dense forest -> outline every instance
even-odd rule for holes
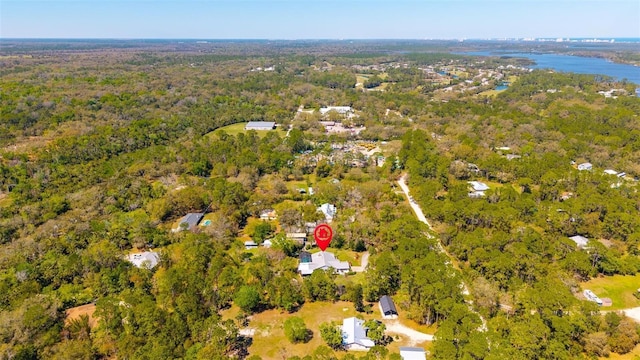
[[[630,353],[640,341],[640,326],[622,313],[602,310],[581,296],[581,284],[589,279],[640,274],[640,98],[633,96],[634,85],[596,76],[526,70],[524,59],[477,58],[446,53],[445,43],[426,49],[406,44],[359,43],[349,50],[333,43],[267,44],[220,43],[179,45],[43,44],[28,42],[0,50],[0,359],[268,359],[399,359],[399,354],[386,348],[394,342],[375,321],[367,323],[376,345],[367,352],[344,352],[329,320],[315,327],[298,315],[307,304],[348,302],[368,321],[381,295],[392,295],[406,320],[435,331],[429,359],[578,359]],[[323,270],[304,277],[296,271],[302,246],[284,235],[324,219],[316,209],[327,202],[339,209],[331,224],[336,234],[331,248],[354,257],[371,256],[364,272],[341,275]],[[261,353],[247,329],[258,314],[274,311],[288,317],[283,329],[292,343],[311,343],[307,330],[323,343],[307,350],[306,355]],[[158,266],[151,269],[135,267],[125,255],[149,249],[160,253]],[[396,181],[406,175],[413,200],[421,206],[432,228],[417,220]],[[204,213],[209,225],[178,232],[175,226],[186,213]],[[237,131],[232,125],[251,121],[275,121],[277,131]],[[95,314],[69,318],[68,309],[95,303]],[[333,110],[320,116],[320,107],[349,106],[356,114],[347,118]],[[270,239],[272,247],[246,251],[243,241]],[[470,196],[469,181],[482,181],[490,188],[479,197]],[[262,211],[276,209],[277,221],[259,221]],[[346,132],[326,132],[327,123],[342,122]],[[345,151],[356,146],[379,149],[370,155]],[[598,92],[621,88],[626,93],[611,99]],[[590,240],[580,249],[569,237],[577,234]],[[507,77],[510,81],[507,91],[491,92]],[[588,162],[594,169],[580,172],[576,165]],[[602,172],[614,168],[620,176]]]

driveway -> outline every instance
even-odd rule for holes
[[[384,321],[386,328],[388,332],[396,334],[403,335],[408,338],[408,346],[413,346],[417,345],[426,341],[433,341],[433,335],[420,332],[416,330],[410,328],[402,324],[397,320],[393,320],[388,322]]]
[[[352,266],[351,269],[352,271],[357,272],[364,272],[368,264],[369,256],[369,252],[365,252],[362,254],[361,261],[361,265],[359,266]]]

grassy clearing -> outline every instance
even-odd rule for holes
[[[325,302],[318,302],[314,303],[306,303],[297,313],[291,314],[277,310],[269,310],[253,316],[250,321],[249,327],[257,330],[253,337],[253,342],[249,349],[249,353],[259,355],[264,359],[280,359],[295,356],[305,356],[324,343],[319,334],[319,325],[324,322],[333,321],[341,323],[344,318],[351,317],[357,314],[352,304],[348,302],[329,303]],[[307,328],[313,332],[313,337],[307,344],[291,344],[284,335],[283,324],[285,320],[293,315],[303,318]],[[374,315],[365,315],[366,320]]]
[[[264,359],[280,359],[295,356],[302,357],[309,354],[319,346],[324,344],[319,333],[319,325],[324,322],[334,321],[340,325],[344,318],[358,315],[366,319],[379,319],[380,315],[377,309],[377,304],[373,304],[374,310],[373,314],[357,314],[351,302],[338,302],[334,303],[320,302],[305,303],[297,313],[291,314],[277,310],[266,311],[251,317],[249,327],[255,330],[252,344],[249,348],[249,353],[259,355]],[[284,335],[283,324],[286,319],[292,316],[297,316],[303,318],[307,328],[313,332],[313,337],[307,344],[291,344]],[[399,353],[400,346],[408,346],[411,340],[405,335],[390,334],[395,340],[386,347],[392,353]],[[233,319],[239,311],[233,307],[222,314],[224,319]],[[424,328],[404,318],[401,323],[406,326],[424,332]],[[427,351],[431,347],[431,343],[427,341],[416,345],[424,347]],[[344,352],[337,352],[338,357],[344,356]],[[358,356],[365,352],[352,352]]]
[[[223,131],[230,135],[237,136],[240,132],[245,134],[249,132],[244,129],[247,122],[241,122],[243,123],[238,123],[222,127],[211,132],[205,136],[212,136],[218,132]],[[286,131],[281,128],[282,127],[277,127],[276,130],[270,130],[276,132],[282,137],[286,136]],[[269,131],[256,131],[258,137],[261,138],[265,136]]]
[[[603,310],[616,310],[636,307],[640,306],[640,301],[632,295],[640,286],[640,274],[633,276],[626,276],[618,275],[607,277],[596,278],[580,284],[582,289],[591,289],[595,294],[601,298],[611,298],[613,302],[612,307],[603,308]]]

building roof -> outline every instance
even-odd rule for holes
[[[425,360],[426,358],[426,352],[424,348],[418,347],[399,347],[401,359],[404,360]]]
[[[272,130],[275,126],[275,122],[257,121],[250,121],[245,125],[245,129],[249,130],[253,129],[254,130]]]
[[[588,170],[592,169],[592,164],[588,162],[586,162],[578,165],[578,170]]]
[[[612,175],[616,175],[619,173],[615,170],[611,169],[605,169],[604,172],[606,174]]]
[[[204,215],[204,213],[189,213],[183,217],[180,221],[179,223],[179,227],[181,227],[184,222],[188,225],[187,229],[191,229],[197,226],[199,222],[200,222]]]
[[[588,242],[588,238],[584,237],[580,235],[576,235],[568,238],[575,242],[578,247],[582,248],[586,247]]]
[[[317,210],[323,213],[324,214],[326,219],[328,220],[332,220],[335,216],[337,212],[337,210],[336,206],[328,203],[323,203]]]
[[[323,251],[312,254],[310,261],[303,261],[302,252],[301,255],[301,261],[298,267],[298,271],[303,275],[310,275],[314,270],[321,269],[325,270],[329,268],[333,268],[339,271],[350,271],[350,264],[345,261],[339,261],[332,252]],[[307,260],[306,256],[303,260]]]
[[[352,317],[350,318],[343,319],[342,331],[343,341],[343,345],[350,345],[354,344],[366,347],[372,347],[376,344],[372,340],[366,337],[366,329],[364,326],[364,320]]]
[[[351,108],[350,106],[327,106],[329,107],[324,107],[320,109],[320,113],[323,115],[330,111],[335,111],[341,114],[345,114],[353,110]]]
[[[482,182],[476,181],[469,181],[468,183],[470,184],[474,191],[484,191],[489,190],[489,186]]]
[[[385,295],[380,298],[380,304],[382,308],[383,313],[386,315],[393,314],[397,315],[398,313],[394,303],[390,296]]]
[[[136,267],[141,268],[152,269],[159,263],[160,259],[159,254],[155,252],[144,252],[140,253],[134,253],[130,254],[125,258]]]

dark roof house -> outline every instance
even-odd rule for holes
[[[180,220],[179,225],[177,229],[173,229],[174,232],[176,232],[184,230],[189,230],[193,231],[197,226],[201,220],[204,216],[204,213],[189,213],[186,215]]]
[[[381,313],[384,318],[397,318],[398,314],[396,307],[391,297],[385,295],[380,298],[379,304]]]

